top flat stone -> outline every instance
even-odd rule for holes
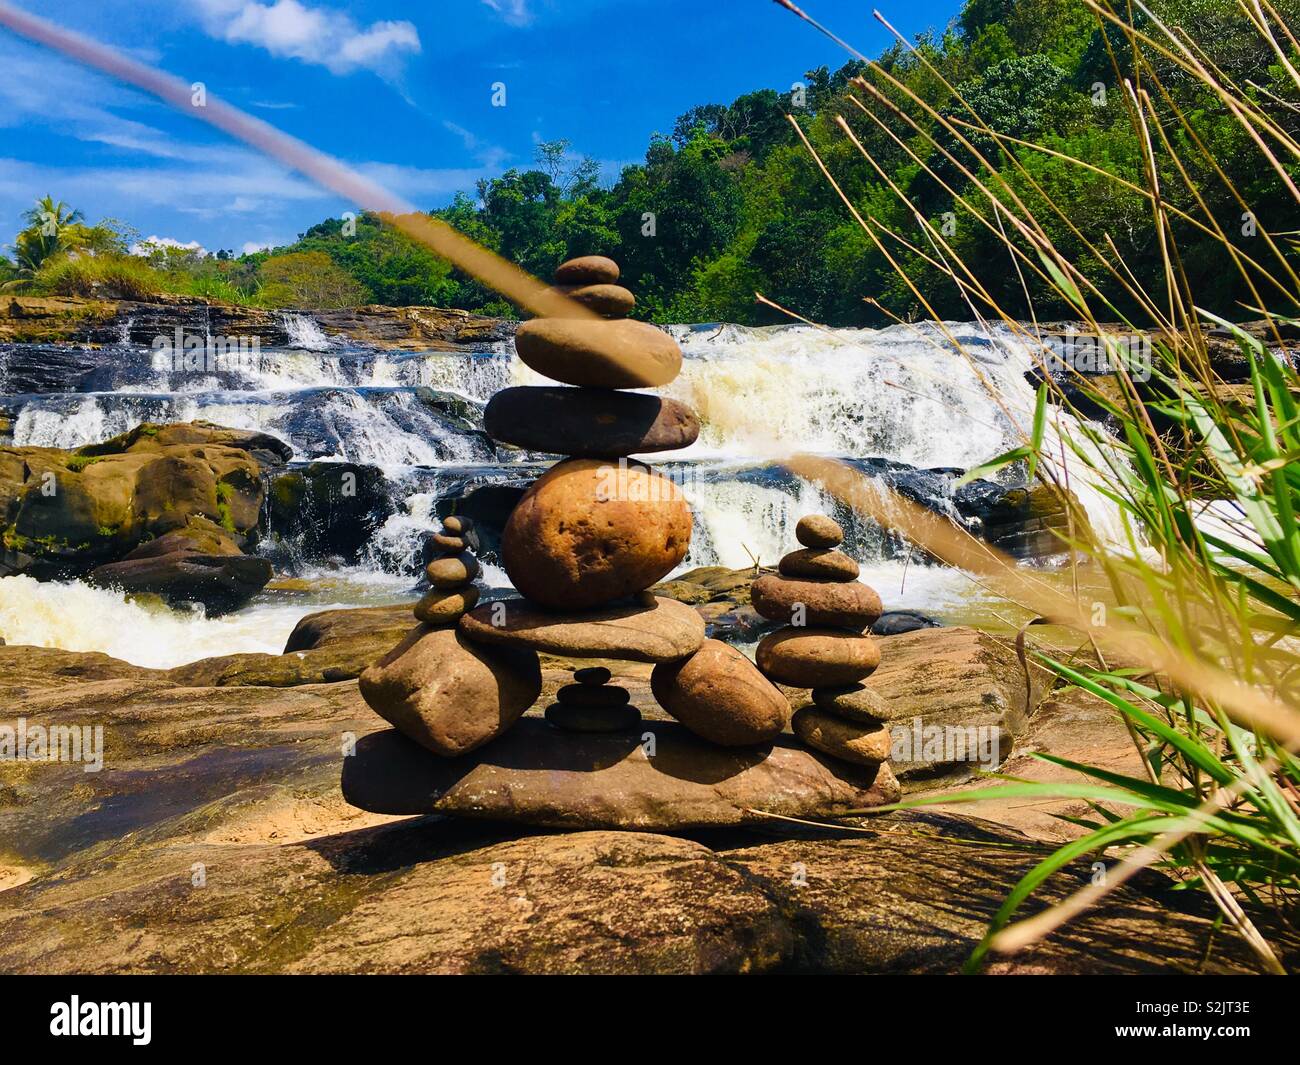
[[[701,616],[689,606],[665,598],[646,596],[643,602],[591,611],[561,613],[545,610],[525,600],[506,600],[483,605],[460,618],[461,630],[468,639],[481,643],[525,647],[559,656],[583,658],[604,658],[651,663],[672,662],[688,657],[700,648],[705,638],[705,625]]]
[[[569,384],[598,388],[621,389],[656,387],[668,384],[679,375],[682,364],[682,353],[678,344],[669,334],[647,323],[633,320],[590,320],[558,318],[537,318],[521,324],[516,333],[516,351],[523,362],[541,375]]]
[[[617,263],[608,257],[592,255],[570,259],[559,266],[555,272],[554,278],[557,285],[575,286],[613,284],[619,280],[621,272]]]

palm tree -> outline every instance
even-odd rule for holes
[[[63,248],[62,236],[67,229],[81,222],[85,216],[80,210],[72,208],[62,201],[54,201],[51,195],[46,194],[22,215],[28,224],[16,237],[14,245],[14,260],[16,279],[4,285],[5,289],[18,287],[33,277],[45,261]]]
[[[74,209],[62,201],[54,201],[51,195],[48,194],[37,200],[34,206],[23,214],[28,223],[28,229],[34,228],[39,230],[42,236],[57,238],[61,230],[67,226],[82,221],[85,215],[78,209]]]

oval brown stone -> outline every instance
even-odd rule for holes
[[[701,426],[693,410],[677,401],[652,395],[603,389],[556,386],[519,386],[498,391],[487,404],[483,417],[485,431],[494,439],[526,449],[580,457],[618,457],[686,448],[697,440]]]
[[[462,587],[475,579],[479,572],[479,564],[472,554],[465,552],[458,555],[437,559],[426,566],[426,575],[435,588],[445,589]]]
[[[842,686],[817,688],[812,691],[813,701],[819,709],[846,720],[869,724],[877,724],[891,719],[894,713],[884,698],[871,688],[858,684]]]
[[[789,553],[780,560],[778,568],[781,574],[794,578],[837,581],[856,581],[860,573],[859,563],[839,550],[820,548],[810,548]]]
[[[863,631],[881,615],[882,605],[879,596],[873,589],[859,582],[800,581],[767,574],[755,581],[751,587],[751,604],[762,617],[788,624],[801,620],[804,625],[833,627]]]
[[[470,586],[459,589],[435,589],[426,594],[414,608],[415,617],[421,622],[432,625],[445,625],[455,622],[465,613],[477,604],[480,593],[476,587]]]
[[[469,533],[474,527],[474,523],[469,517],[453,515],[444,519],[442,523],[444,532],[453,535],[463,535]]]
[[[838,546],[844,540],[844,533],[839,524],[826,515],[814,514],[801,518],[796,527],[796,539],[807,548],[832,548]]]
[[[591,686],[599,686],[607,684],[612,679],[612,672],[606,667],[586,667],[575,671],[573,675],[575,681],[581,684]]]
[[[631,291],[621,286],[610,284],[592,284],[590,285],[564,285],[556,286],[556,290],[600,315],[609,318],[624,318],[635,309],[635,296]]]
[[[723,746],[746,746],[769,743],[784,730],[790,718],[790,705],[784,694],[762,675],[742,652],[718,640],[707,640],[696,654],[682,662],[656,666],[650,682],[656,699],[668,713],[701,738]]]
[[[883,726],[848,722],[813,707],[804,707],[794,715],[792,726],[796,735],[811,747],[824,753],[851,763],[868,766],[877,765],[887,760],[891,754],[892,736],[889,730]]]
[[[589,255],[574,258],[562,263],[556,270],[554,276],[556,283],[560,285],[579,285],[612,284],[618,281],[621,273],[619,265],[607,256]]]
[[[597,686],[578,683],[560,687],[556,694],[556,701],[568,705],[596,708],[621,706],[630,702],[630,694],[627,689],[617,686],[607,685]]]
[[[769,678],[794,687],[811,688],[822,686],[852,684],[871,674],[880,664],[879,648],[870,637],[830,628],[783,628],[765,637],[758,645],[756,657],[759,668]]]
[[[650,587],[678,565],[688,550],[693,517],[676,483],[640,463],[610,463],[592,459],[576,459],[557,464],[530,487],[510,515],[502,535],[500,554],[503,567],[520,593],[533,602],[559,610],[584,610],[624,598]]]
[[[468,547],[463,537],[444,533],[432,534],[430,539],[434,546],[445,552],[452,553],[459,553]]]
[[[539,696],[541,688],[540,660],[534,652],[516,648],[488,648],[473,644],[454,628],[437,628],[421,625],[412,630],[401,644],[360,675],[360,692],[369,706],[408,737],[437,754],[452,758],[477,748],[508,730]]]
[[[671,336],[650,324],[629,319],[609,321],[555,318],[537,318],[521,324],[516,333],[516,350],[523,362],[541,375],[570,384],[597,388],[630,389],[665,386],[678,376],[682,363],[681,348]]]

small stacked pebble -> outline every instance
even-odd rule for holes
[[[770,679],[793,687],[813,689],[813,705],[798,710],[791,723],[796,734],[810,747],[845,761],[867,766],[879,765],[889,758],[891,738],[882,721],[884,706],[878,696],[858,683],[876,670],[881,658],[877,645],[866,631],[883,611],[879,594],[859,581],[858,563],[840,550],[844,532],[834,520],[821,514],[801,518],[795,534],[803,549],[786,554],[779,563],[779,574],[759,578],[750,589],[753,606],[762,616],[786,624],[759,642],[756,654],[759,669]]]
[[[432,537],[432,546],[440,554],[427,565],[426,574],[431,588],[413,610],[417,620],[428,625],[445,625],[457,622],[461,616],[477,605],[480,593],[473,583],[479,573],[479,565],[471,550],[473,525],[469,518],[452,516],[444,520],[441,532]]]
[[[602,666],[576,670],[574,674],[575,683],[561,687],[556,694],[556,702],[547,708],[545,716],[549,723],[562,730],[581,733],[625,731],[636,727],[641,721],[640,711],[630,704],[630,694],[626,688],[610,685],[611,672]]]

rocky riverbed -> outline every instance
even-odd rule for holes
[[[0,931],[0,970],[20,972],[955,972],[1012,886],[1090,811],[1080,802],[951,801],[922,813],[873,809],[940,788],[976,793],[995,769],[1034,779],[1070,779],[1071,772],[1033,757],[1040,752],[1138,772],[1130,738],[1107,704],[1059,689],[1014,649],[1008,603],[987,604],[964,574],[929,564],[885,529],[844,509],[779,463],[795,447],[836,456],[873,482],[929,507],[1052,578],[1066,519],[1060,501],[1008,476],[958,485],[963,470],[1005,449],[1014,432],[1002,407],[1027,415],[1034,400],[1026,355],[1008,335],[957,325],[1002,393],[999,407],[954,373],[934,330],[749,330],[597,323],[597,329],[650,337],[667,370],[646,376],[634,355],[588,379],[594,357],[572,324],[533,328],[526,359],[573,386],[662,387],[665,395],[543,386],[514,360],[513,325],[429,308],[273,313],[182,299],[148,305],[20,298],[0,301],[0,692]],[[1031,951],[990,963],[991,972],[1251,972],[1248,953],[1216,931],[1212,914],[1153,871]],[[569,527],[591,493],[526,491],[562,452],[566,477],[590,474],[588,459],[685,447],[654,476],[674,486],[671,529],[624,514],[617,531]],[[158,340],[254,338],[256,359],[201,366],[158,358]],[[615,319],[635,302],[611,274],[581,292]],[[440,688],[455,666],[481,696],[467,719]],[[1095,871],[1082,862],[1058,875],[1034,906],[1087,882]],[[1073,481],[1088,515],[1105,533],[1106,502]],[[811,602],[820,636],[785,628]],[[1064,636],[1036,627],[1035,638],[1072,655]],[[516,586],[559,613],[534,616]]]
[[[1075,804],[1013,804],[846,819],[859,832],[820,830],[756,816],[747,826],[675,833],[592,830],[555,834],[501,821],[366,814],[343,802],[338,774],[353,740],[383,734],[350,678],[408,626],[409,613],[348,611],[308,619],[282,656],[242,656],[165,671],[143,669],[100,655],[27,647],[0,647],[0,698],[32,726],[103,724],[103,770],[92,774],[75,764],[0,763],[0,969],[10,972],[951,972],[959,968],[1014,882],[1073,828],[1052,815],[1080,811]],[[980,713],[1017,730],[1008,768],[1029,776],[1056,772],[1028,755],[1038,748],[1131,769],[1131,744],[1105,707],[1074,694],[1025,704],[1024,674],[1003,645],[970,630],[931,629],[880,639],[885,664],[870,682],[897,712],[933,723]],[[1036,949],[991,964],[993,972],[1248,972],[1248,952],[1213,929],[1213,916],[1154,872],[1138,879]],[[648,693],[649,668],[621,663],[619,679],[650,720],[663,720]],[[543,700],[569,679],[573,662],[545,659]],[[1092,875],[1082,862],[1054,880],[1044,898],[1059,897]]]

